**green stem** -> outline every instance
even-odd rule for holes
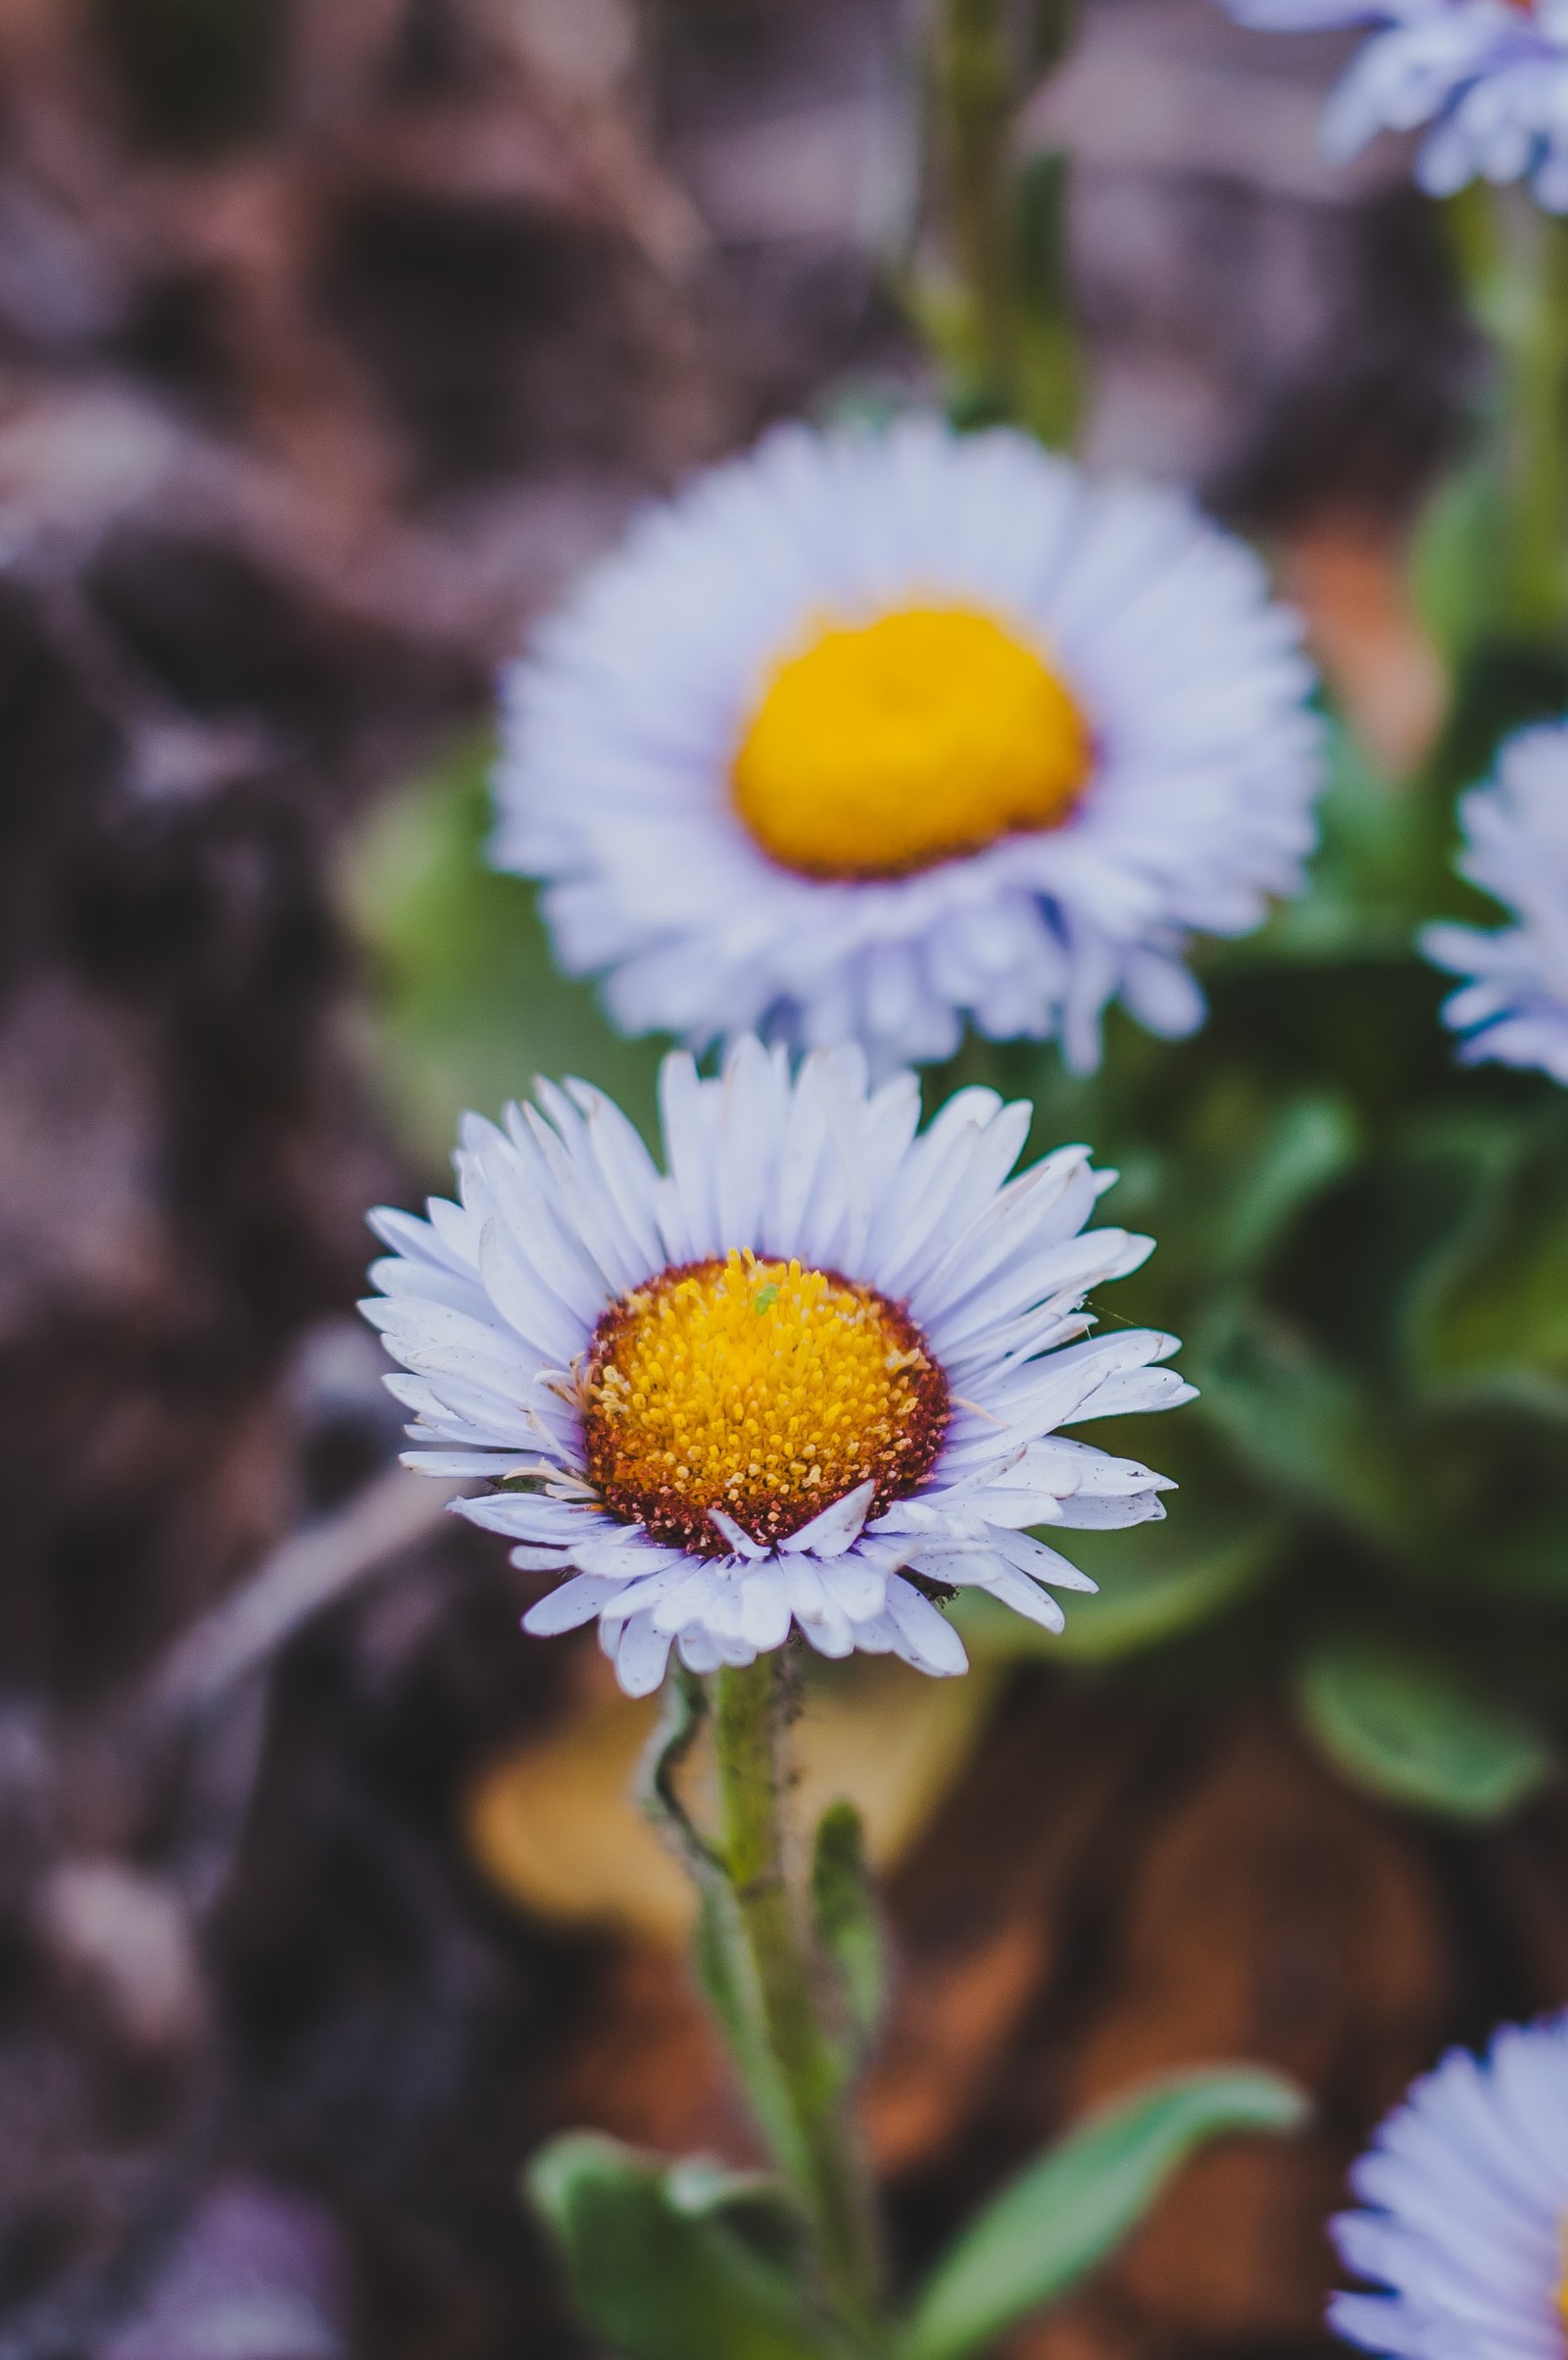
[[[1013,262],[1011,124],[1014,85],[1007,0],[941,0],[933,76],[952,252],[966,307],[979,396],[1006,416],[1015,410],[1019,369],[1020,331]]]
[[[1499,352],[1501,380],[1495,450],[1497,540],[1494,611],[1502,629],[1516,638],[1560,639],[1568,625],[1568,224],[1548,215],[1518,190],[1473,189],[1451,202],[1448,210],[1458,259],[1477,315]]]
[[[1004,419],[1025,426],[1053,446],[1071,445],[1084,403],[1085,372],[1071,299],[1066,252],[1068,159],[1058,151],[1020,158],[1014,131],[1019,101],[1032,82],[1060,66],[1072,42],[1079,0],[929,0],[935,11],[928,69],[931,158],[943,268],[922,282],[918,270],[910,286],[911,308],[922,330],[953,371],[950,403],[957,420],[972,425]]]
[[[1082,0],[1031,0],[1028,19],[1028,64],[1032,73],[1043,75],[1063,64],[1070,51],[1077,32]]]
[[[823,1978],[805,1930],[803,1909],[786,1874],[779,1756],[781,1710],[779,1657],[771,1652],[745,1669],[724,1669],[716,1676],[715,1730],[724,1910],[771,2066],[773,2089],[759,2111],[780,2166],[797,2191],[813,2233],[824,2296],[868,2352],[886,2348],[880,2320],[881,2267],[872,2191],[848,2108],[846,2056],[823,2021]]]
[[[1568,620],[1568,227],[1534,205],[1527,220],[1515,219],[1520,282],[1517,332],[1506,353],[1509,383],[1504,454],[1507,526],[1504,594],[1509,620],[1531,636],[1559,636]]]

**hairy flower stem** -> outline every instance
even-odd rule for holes
[[[881,2269],[873,2195],[848,2105],[847,2056],[824,2019],[824,1976],[786,1873],[780,1768],[781,1707],[779,1656],[769,1652],[745,1669],[724,1668],[716,1675],[714,1705],[719,1819],[715,1856],[723,1883],[713,1897],[725,1920],[739,2005],[723,2012],[752,2018],[762,2056],[749,2059],[739,2039],[736,2051],[780,2168],[794,2188],[812,2232],[823,2295],[860,2348],[872,2355],[888,2348],[880,2321]],[[761,2063],[767,2087],[758,2088]]]

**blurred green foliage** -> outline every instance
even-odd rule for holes
[[[485,867],[484,846],[491,822],[487,778],[494,748],[481,738],[460,747],[427,776],[376,806],[347,848],[340,876],[347,912],[369,968],[371,1065],[399,1142],[421,1176],[436,1184],[445,1173],[459,1117],[467,1108],[495,1116],[507,1101],[526,1096],[535,1075],[582,1074],[610,1092],[652,1140],[656,1135],[655,1089],[663,1041],[626,1042],[608,1025],[590,987],[565,979],[554,964],[534,887]]]
[[[1102,1073],[1074,1082],[1050,1051],[974,1043],[929,1085],[933,1105],[960,1082],[984,1079],[1036,1101],[1035,1148],[1081,1136],[1124,1175],[1104,1213],[1159,1240],[1153,1260],[1097,1306],[1102,1315],[1170,1329],[1201,1398],[1177,1418],[1118,1422],[1100,1439],[1178,1477],[1168,1523],[1130,1533],[1073,1536],[1073,1554],[1102,1584],[1101,1598],[1072,1606],[1063,1650],[1100,1662],[1136,1652],[1175,1674],[1290,1684],[1312,1735],[1348,1774],[1389,1796],[1471,1818],[1514,1807],[1550,1766],[1543,1738],[1568,1674],[1568,1097],[1540,1075],[1457,1065],[1439,1009],[1448,984],[1414,950],[1418,927],[1440,913],[1496,924],[1500,913],[1453,875],[1453,804],[1513,719],[1564,701],[1540,653],[1483,650],[1469,669],[1445,743],[1420,781],[1379,780],[1339,734],[1310,891],[1256,936],[1208,955],[1209,1023],[1189,1043],[1160,1045],[1113,1018]],[[1040,1640],[984,1611],[968,1624],[978,1644],[1035,1652]]]
[[[731,2173],[698,2158],[671,2165],[596,2134],[578,2133],[560,2138],[537,2156],[526,2172],[525,2190],[553,2234],[566,2263],[574,2303],[585,2325],[625,2360],[856,2360],[855,2351],[801,2288],[799,2225],[769,2181]]]
[[[1368,1787],[1396,1801],[1433,1808],[1457,1818],[1485,1820],[1516,1807],[1539,1790],[1553,1768],[1551,1749],[1531,1721],[1481,1691],[1452,1664],[1426,1658],[1412,1648],[1353,1637],[1327,1643],[1305,1657],[1298,1676],[1298,1700],[1304,1723],[1335,1758],[1352,1768]]]

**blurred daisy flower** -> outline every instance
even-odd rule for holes
[[[1345,2338],[1368,2350],[1405,2360],[1552,2360],[1565,2349],[1565,2223],[1568,2219],[1568,2016],[1501,2030],[1482,2059],[1457,2049],[1412,2089],[1351,2172],[1352,2187],[1365,2207],[1331,2224],[1342,2258],[1359,2277],[1387,2291],[1335,2296],[1329,2323]]]
[[[1099,1062],[1101,1011],[1116,996],[1155,1033],[1177,1037],[1200,1023],[1204,1004],[1182,959],[1189,931],[1240,935],[1299,883],[1319,775],[1319,739],[1295,617],[1270,602],[1259,562],[1173,494],[1094,484],[1010,429],[965,437],[919,418],[879,432],[784,428],[644,518],[511,675],[493,862],[541,879],[558,955],[571,973],[605,973],[610,1012],[625,1031],[667,1030],[697,1048],[755,1029],[801,1049],[858,1039],[876,1069],[952,1055],[967,1018],[991,1038],[1059,1036],[1075,1069]]]
[[[455,1160],[460,1202],[430,1201],[428,1221],[382,1209],[371,1222],[392,1253],[371,1273],[383,1295],[364,1307],[409,1374],[386,1381],[415,1416],[407,1463],[443,1476],[490,1475],[502,1488],[454,1502],[460,1514],[514,1541],[519,1568],[570,1575],[524,1618],[533,1633],[561,1633],[595,1619],[625,1690],[642,1695],[661,1684],[672,1643],[694,1672],[749,1663],[799,1628],[824,1655],[892,1651],[932,1675],[963,1671],[963,1646],[932,1598],[972,1584],[1050,1630],[1063,1619],[1047,1587],[1095,1587],[1027,1528],[1107,1529],[1160,1517],[1163,1477],[1058,1432],[1090,1418],[1174,1406],[1194,1390],[1161,1366],[1175,1340],[1132,1328],[1093,1339],[1085,1293],[1139,1266],[1152,1242],[1085,1223],[1107,1181],[1081,1147],[1063,1148],[1009,1181],[1032,1112],[979,1088],[957,1093],[919,1137],[917,1084],[907,1071],[871,1091],[858,1049],[814,1054],[793,1074],[786,1055],[743,1040],[718,1080],[703,1080],[684,1052],[665,1058],[661,1080],[665,1175],[615,1105],[585,1083],[538,1084],[538,1107],[509,1108],[503,1129],[468,1116]]]
[[[1447,196],[1477,176],[1500,183],[1528,178],[1542,206],[1568,212],[1568,0],[1226,0],[1234,18],[1261,29],[1302,29],[1367,24],[1377,26],[1333,94],[1323,124],[1324,147],[1345,161],[1386,128],[1401,132],[1432,125],[1418,155],[1417,179],[1429,195]]]
[[[1459,810],[1466,844],[1459,871],[1510,909],[1519,922],[1494,932],[1453,923],[1433,924],[1423,931],[1422,947],[1436,964],[1470,979],[1444,1007],[1447,1023],[1466,1036],[1459,1054],[1465,1061],[1493,1060],[1540,1068],[1568,1085],[1568,723],[1529,727],[1504,743],[1494,780],[1463,797]]]

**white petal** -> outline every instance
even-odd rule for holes
[[[681,1633],[677,1644],[681,1660],[688,1670],[700,1675],[710,1674],[718,1669],[724,1658],[714,1637],[701,1624],[694,1624]]]
[[[508,680],[494,860],[546,880],[545,911],[569,971],[602,973],[618,1021],[705,1043],[766,1024],[796,1043],[860,1040],[882,1066],[950,1054],[966,1018],[994,1035],[1063,1033],[1072,1061],[1094,1061],[1102,1005],[1120,990],[1140,1016],[1167,1034],[1193,1021],[1200,1002],[1181,958],[1190,931],[1243,932],[1299,879],[1322,755],[1295,632],[1250,556],[1170,494],[1090,481],[1017,432],[959,437],[933,418],[905,418],[879,436],[785,429],[688,486],[597,569]],[[771,861],[748,834],[727,792],[735,741],[761,680],[824,612],[875,614],[934,598],[1006,616],[1020,639],[1050,651],[1095,724],[1094,789],[1067,822],[894,879],[819,883]],[[713,1252],[713,1198],[684,1156],[662,1209],[670,1258]],[[824,1156],[808,1173],[813,1236],[855,1242],[861,1207]],[[801,1170],[768,1186],[768,1219],[793,1196]],[[741,1204],[756,1181],[735,1166]]]
[[[1054,1633],[1058,1633],[1065,1628],[1066,1616],[1057,1601],[1025,1575],[1008,1566],[1000,1565],[984,1586],[990,1594],[1030,1621]]]
[[[968,1669],[968,1660],[960,1638],[940,1612],[909,1583],[897,1574],[888,1580],[886,1611],[898,1635],[899,1652],[916,1668],[933,1676],[953,1676]]]
[[[651,1694],[660,1687],[663,1679],[671,1642],[668,1636],[657,1629],[653,1617],[645,1614],[633,1618],[627,1625],[620,1639],[615,1660],[618,1683],[628,1696],[639,1696]]]
[[[741,1630],[758,1652],[765,1652],[780,1647],[788,1635],[791,1623],[791,1607],[785,1583],[777,1573],[764,1568],[745,1575],[741,1589]]]
[[[778,1545],[781,1555],[808,1554],[822,1558],[840,1557],[854,1545],[866,1520],[877,1488],[875,1478],[857,1487]]]
[[[596,1618],[621,1588],[621,1584],[577,1574],[531,1606],[522,1618],[522,1628],[533,1636],[555,1636],[573,1630]]]
[[[758,1542],[724,1511],[711,1506],[708,1511],[709,1519],[728,1544],[734,1553],[745,1558],[760,1559],[769,1553],[766,1545]]]

